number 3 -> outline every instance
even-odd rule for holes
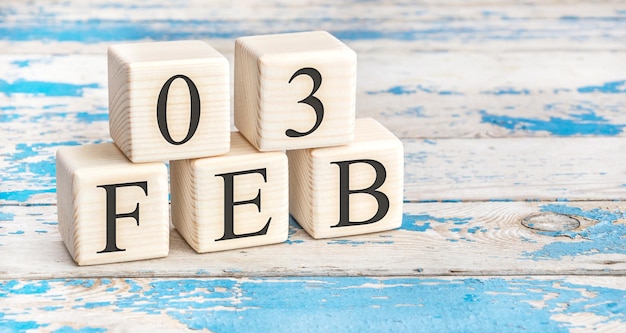
[[[315,131],[320,126],[324,113],[324,107],[321,101],[317,97],[313,96],[319,88],[322,82],[322,77],[319,71],[313,68],[308,67],[306,68],[301,68],[293,74],[288,83],[291,83],[293,79],[303,74],[309,76],[313,81],[313,88],[310,94],[305,98],[297,102],[306,104],[312,107],[316,114],[316,121],[313,127],[309,130],[305,132],[301,132],[291,129],[286,130],[285,134],[289,137],[300,137],[308,135]]]

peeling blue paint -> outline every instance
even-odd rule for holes
[[[358,241],[339,239],[341,240],[332,240],[327,242],[328,245],[346,245],[357,246],[369,244],[390,245],[395,243],[392,241]]]
[[[36,330],[49,325],[43,325],[31,320],[23,321],[19,320],[15,320],[7,318],[7,314],[0,312],[0,332],[24,332],[30,330]]]
[[[520,237],[523,242],[532,243],[539,243],[536,240],[525,237]]]
[[[0,113],[0,123],[6,123],[11,122],[15,120],[20,118],[22,116],[19,114],[12,114]]]
[[[509,87],[505,87],[507,88],[498,88],[492,91],[484,91],[480,92],[483,94],[494,95],[529,95],[530,91],[527,89],[517,89]]]
[[[43,109],[46,110],[54,109],[59,108],[65,108],[69,106],[66,104],[50,104],[52,105],[47,105],[43,106]]]
[[[111,305],[113,303],[111,302],[105,301],[103,302],[87,302],[82,305],[77,305],[72,308],[76,309],[81,308],[90,309],[102,307],[106,307]]]
[[[16,94],[25,94],[50,97],[83,97],[84,89],[89,88],[101,88],[97,83],[87,84],[74,84],[58,82],[35,81],[31,81],[20,79],[10,83],[4,80],[0,79],[0,93],[3,93],[8,96]]]
[[[107,121],[108,123],[109,118],[109,114],[107,113],[93,113],[83,112],[79,112],[76,114],[76,118],[79,123],[88,123],[88,124],[100,121]]]
[[[602,85],[596,86],[588,86],[580,87],[577,89],[579,93],[596,93],[594,92],[603,93],[626,93],[626,80],[617,81],[607,82]]]
[[[30,65],[31,60],[14,60],[16,61],[12,61],[10,64],[14,65],[20,68],[29,67]]]
[[[293,240],[292,237],[294,235],[303,229],[294,218],[290,215],[289,216],[289,225],[288,238],[285,242],[285,243],[290,245],[303,243],[304,241],[299,239],[297,240]]]
[[[508,198],[492,198],[494,199],[490,199],[487,201],[492,202],[512,202],[515,200]]]
[[[47,19],[38,21],[19,22],[7,27],[0,27],[0,39],[12,41],[24,41],[37,40],[66,42],[71,41],[76,41],[87,44],[91,43],[150,39],[155,40],[208,39],[234,39],[238,37],[264,33],[257,29],[253,32],[245,25],[223,20],[142,20],[140,24],[136,22],[123,20],[104,20],[96,19],[72,21],[68,20],[59,21]],[[381,39],[404,40],[415,40],[447,38],[461,34],[470,35],[476,33],[470,28],[442,27],[433,29],[385,31],[361,29],[353,29],[339,30],[327,29],[336,37],[343,40],[374,40]],[[284,20],[266,21],[267,27],[284,26]],[[318,20],[317,24],[307,18],[307,23],[315,26],[324,24],[324,19]],[[283,32],[301,30],[295,27],[291,30],[288,26],[283,28]]]
[[[135,293],[139,292],[144,289],[138,284],[134,281],[130,279],[126,279],[125,282],[130,286],[129,293]]]
[[[390,88],[385,90],[375,91],[368,91],[367,94],[370,95],[386,94],[401,95],[411,95],[416,93],[421,92],[429,94],[448,95],[463,95],[462,93],[449,90],[440,90],[436,88],[427,87],[420,85],[413,86],[394,86]]]
[[[54,331],[52,332],[55,333],[98,333],[105,332],[108,330],[104,328],[99,328],[85,327],[77,329],[67,326],[65,326],[61,328]]]
[[[581,208],[555,204],[541,206],[541,211],[546,212],[550,212],[572,216],[579,216],[595,222],[595,224],[589,226],[582,230],[546,232],[538,232],[539,234],[554,237],[565,237],[571,239],[568,241],[557,241],[544,245],[541,249],[530,252],[525,252],[524,256],[535,260],[548,259],[560,259],[564,257],[586,256],[590,255],[605,254],[619,254],[626,255],[626,225],[617,223],[618,219],[623,219],[626,215],[619,211],[609,211],[598,208],[586,211]]]
[[[0,211],[0,221],[13,221],[14,219],[15,214],[11,212],[4,212]],[[2,208],[1,206],[0,208]]]
[[[548,132],[554,135],[563,136],[588,135],[609,136],[620,135],[626,125],[618,124],[613,124],[602,117],[593,114],[571,115],[573,119],[567,119],[556,117],[551,117],[547,120],[499,115],[490,114],[483,110],[480,111],[482,123],[488,123],[514,131],[543,131]]]
[[[227,30],[221,28],[226,24],[231,22],[216,20],[143,20],[139,23],[125,20],[110,20],[91,19],[74,21],[66,20],[60,21],[52,20],[42,20],[38,22],[24,22],[13,24],[9,27],[0,27],[0,39],[14,41],[26,41],[35,40],[68,42],[75,41],[87,44],[91,43],[146,39],[159,40],[201,39],[208,38],[234,38],[254,34],[230,24]]]
[[[38,179],[37,188],[33,188],[16,190],[7,190],[0,192],[0,201],[10,201],[25,202],[35,195],[56,192],[55,184],[56,168],[54,155],[46,152],[60,146],[73,146],[81,143],[74,141],[67,141],[65,142],[57,142],[35,143],[31,144],[19,143],[15,145],[15,152],[8,154],[6,160],[9,164],[4,170],[9,173],[5,176],[5,180],[22,180],[25,173],[31,177]],[[47,159],[39,160],[42,154],[48,154]]]
[[[25,282],[14,280],[9,280],[7,281],[0,281],[0,298],[5,298],[11,295],[31,295],[42,294],[48,292],[51,288],[50,283],[44,280],[42,281],[31,281]]]
[[[441,218],[425,214],[414,215],[404,213],[403,218],[401,229],[405,230],[423,232],[427,230],[432,229],[430,222],[447,223],[452,223],[455,225],[460,225],[469,223],[472,219],[471,217],[463,218],[459,218],[455,217],[451,218]]]
[[[57,188],[46,188],[48,189],[28,190],[20,190],[6,191],[0,192],[0,201],[10,201],[25,202],[29,200],[33,196],[38,194],[47,193],[55,193]]]
[[[422,118],[428,117],[427,116],[424,112],[424,108],[421,106],[413,106],[415,107],[410,107],[402,111],[399,111],[392,114],[394,116],[417,117]]]
[[[262,332],[316,332],[320,331],[347,332],[379,331],[414,332],[422,328],[432,331],[499,331],[505,328],[507,332],[567,332],[574,327],[570,323],[554,320],[556,314],[571,316],[584,313],[595,315],[601,324],[626,324],[626,290],[577,284],[561,279],[540,280],[528,278],[439,279],[421,278],[304,277],[300,278],[204,279],[172,279],[151,281],[145,289],[131,286],[129,292],[121,294],[112,290],[99,293],[99,301],[76,299],[77,306],[85,308],[105,308],[113,312],[130,311],[148,316],[164,314],[195,330]],[[0,312],[0,323],[5,329],[38,328],[49,324],[32,322],[17,322],[8,314]],[[91,288],[82,280],[52,280],[52,284],[68,285],[85,289],[75,291],[82,294]],[[55,297],[56,290],[35,289],[34,294],[43,301]],[[7,290],[6,285],[25,284],[17,281],[0,282],[0,292]],[[100,328],[84,328],[83,332],[100,332]],[[119,284],[120,289],[129,289],[124,283],[136,282],[127,280]]]
[[[475,240],[466,237],[462,237],[464,231],[470,234],[474,234],[478,232],[484,233],[488,230],[480,226],[470,227],[465,227],[472,219],[471,217],[465,218],[451,217],[453,218],[441,218],[432,216],[428,214],[413,215],[407,214],[403,214],[403,220],[402,229],[420,232],[424,232],[433,228],[431,222],[435,222],[449,225],[448,226],[448,231],[454,234],[454,237],[446,238],[446,241],[455,243],[460,241],[469,242],[475,242]]]
[[[482,227],[478,226],[474,227],[472,227],[467,230],[468,232],[474,234],[478,232],[479,230],[482,233],[484,233],[488,231],[488,230]]]
[[[93,279],[72,279],[74,280],[69,280],[64,284],[67,286],[76,286],[76,287],[80,286],[86,288],[90,288],[94,286],[97,280]]]
[[[63,309],[63,306],[47,306],[40,308],[45,311],[56,311],[60,309]]]

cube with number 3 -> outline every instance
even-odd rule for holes
[[[352,142],[354,134],[356,87],[356,53],[332,35],[323,31],[306,32],[242,37],[235,42],[235,70],[234,117],[235,125],[246,138],[260,151],[284,150],[343,145]]]

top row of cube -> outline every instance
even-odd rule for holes
[[[111,138],[132,162],[147,162],[216,156],[228,152],[230,145],[230,68],[226,58],[205,42],[199,41],[164,42],[114,45],[108,50],[109,120]],[[356,85],[356,53],[329,33],[322,31],[242,37],[235,41],[234,98],[234,123],[244,137],[260,151],[287,150],[341,145],[351,143],[354,136]]]

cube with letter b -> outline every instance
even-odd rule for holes
[[[112,45],[108,51],[109,107],[110,111],[109,123],[110,133],[114,141],[129,159],[134,162],[148,162],[212,156],[227,152],[229,148],[230,128],[230,96],[229,67],[227,59],[206,43],[201,41],[173,41]]]
[[[329,33],[321,31],[240,37],[235,43],[234,114],[235,127],[258,149],[262,151],[297,149],[347,144],[353,140],[354,130],[356,87],[356,53]]]
[[[143,163],[139,164],[131,163],[113,143],[58,148],[56,157],[58,225],[62,239],[74,260],[80,265],[89,265],[155,258],[167,256],[169,249],[168,177],[166,165],[161,162]]]
[[[360,234],[388,230],[400,227],[402,220],[403,188],[403,146],[401,141],[379,123],[372,119],[356,119],[355,142],[343,146],[305,149],[288,151],[290,170],[290,212],[300,225],[314,238],[327,238]]]
[[[288,160],[284,152],[260,152],[252,146],[237,132],[233,132],[231,139],[231,150],[225,155],[204,158],[172,161],[170,165],[171,199],[172,222],[178,231],[192,248],[199,253],[209,252],[277,243],[285,241],[288,236]]]

